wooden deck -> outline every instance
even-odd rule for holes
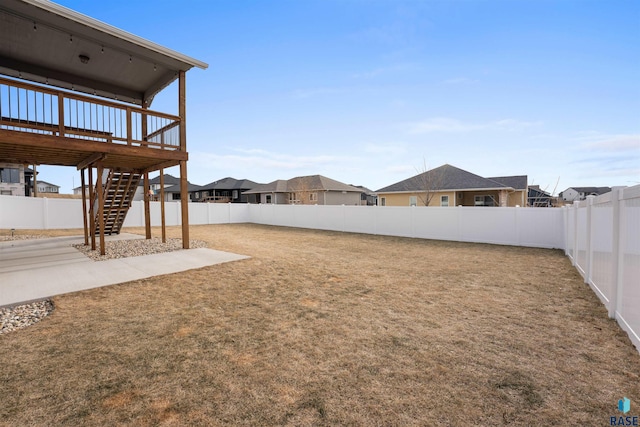
[[[177,165],[188,158],[185,143],[181,139],[181,121],[179,117],[133,106],[7,79],[0,77],[0,152],[4,161],[27,164],[44,164],[76,167],[80,169],[100,159],[104,168],[132,171],[143,173]]]

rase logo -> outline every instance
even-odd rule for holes
[[[611,416],[610,419],[610,426],[639,426],[639,416]],[[626,397],[618,401],[618,410],[624,414],[627,414],[630,410],[630,399]]]

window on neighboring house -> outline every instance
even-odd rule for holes
[[[180,200],[180,193],[172,193],[172,200]]]
[[[446,207],[450,206],[449,205],[449,197],[448,195],[445,195],[441,196],[441,206]]]
[[[410,196],[409,199],[409,205],[412,206],[417,206],[417,196]]]
[[[270,204],[272,203],[272,195],[268,194],[265,197],[265,203]]]
[[[199,192],[195,192],[195,199],[199,199],[200,195],[200,194]]]
[[[317,193],[310,193],[309,196],[309,200],[312,201],[317,201]]]
[[[495,206],[494,199],[492,196],[488,195],[478,195],[474,196],[474,205],[477,206]]]
[[[20,183],[20,170],[16,168],[0,168],[0,182],[7,183]]]
[[[232,199],[234,199],[234,200],[238,198],[238,190],[233,190],[232,193]]]
[[[298,195],[298,194],[294,192],[290,192],[292,193],[289,193],[289,203],[292,204],[296,204],[299,202]]]
[[[380,200],[381,207],[382,206],[386,206],[386,199],[385,197],[381,197]]]

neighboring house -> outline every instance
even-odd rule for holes
[[[161,186],[160,183],[160,176],[158,176],[149,180],[149,188],[153,191],[154,195],[153,200],[158,200],[160,193]],[[166,189],[180,183],[180,179],[168,174],[164,174],[164,188]],[[144,200],[144,181],[145,180],[141,179],[133,198],[134,201]],[[166,194],[165,197],[166,200]]]
[[[0,163],[0,195],[13,195],[31,197],[33,196],[33,182],[34,170],[21,164],[7,163]]]
[[[180,201],[181,195],[180,184],[179,184],[164,188],[165,197],[165,201]],[[194,184],[188,183],[187,188],[188,186],[189,201],[191,202],[200,201],[202,196],[201,186]]]
[[[0,163],[0,195],[26,196],[25,187],[25,165],[8,163]]]
[[[596,196],[607,193],[611,191],[611,187],[570,187],[565,190],[558,195],[563,201],[567,202],[571,202],[585,200],[587,196],[591,195]]]
[[[512,206],[526,206],[527,196],[527,175],[485,178],[450,165],[446,164],[437,168],[425,172],[383,188],[376,191],[378,198],[378,204],[382,206],[499,206],[503,207]]]
[[[373,191],[366,187],[358,185],[352,185],[352,186],[361,190],[362,191],[361,196],[361,205],[366,206],[375,206],[377,203],[377,195]]]
[[[59,192],[60,186],[43,181],[38,180],[37,182],[38,194],[49,193],[53,193],[58,194]]]
[[[25,166],[24,169],[25,197],[32,197],[33,195],[33,184],[34,170],[30,168]]]
[[[228,177],[212,182],[201,187],[201,195],[200,200],[204,202],[223,203],[259,203],[259,194],[244,194],[245,191],[248,191],[260,185],[262,185],[247,179],[238,180],[230,177]]]
[[[78,186],[78,187],[73,188],[73,194],[76,195],[82,195],[82,186]],[[85,191],[87,195],[89,192],[89,185],[85,185]]]
[[[335,180],[319,175],[298,177],[287,180],[277,180],[267,184],[262,184],[242,194],[249,195],[254,194],[259,196],[259,202],[267,204],[300,204],[323,205],[360,205],[362,190]]]
[[[529,185],[528,190],[527,205],[531,207],[554,207],[554,197],[549,193],[541,189],[539,185]]]

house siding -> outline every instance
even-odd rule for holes
[[[24,169],[24,165],[15,164],[7,163],[0,163],[0,169],[7,168],[18,169],[19,173],[19,182],[14,183],[12,182],[0,182],[0,194],[4,194],[18,196],[25,196],[25,184]]]
[[[328,191],[324,193],[324,205],[360,205],[360,193],[350,192],[345,193],[334,191]]]
[[[475,206],[475,196],[493,196],[498,207],[500,191],[494,190],[478,191],[461,191],[439,192],[435,193],[430,202],[429,206],[440,206],[441,196],[449,195],[449,206]],[[417,206],[423,206],[420,201],[420,196],[423,196],[423,193],[414,192],[416,193],[378,193],[378,199],[385,198],[386,200],[385,206],[410,206],[410,196],[417,197]],[[508,194],[507,203],[507,207],[525,206],[524,201],[525,191],[516,191]]]
[[[418,192],[414,193],[378,193],[379,204],[382,197],[386,198],[386,206],[410,206],[410,197],[417,197],[417,206],[424,206],[419,197],[424,197],[424,193]],[[441,196],[449,196],[449,206],[454,206],[458,203],[454,203],[455,197],[455,192],[451,191],[452,192],[435,192],[430,201],[429,206],[440,206],[441,200]]]

